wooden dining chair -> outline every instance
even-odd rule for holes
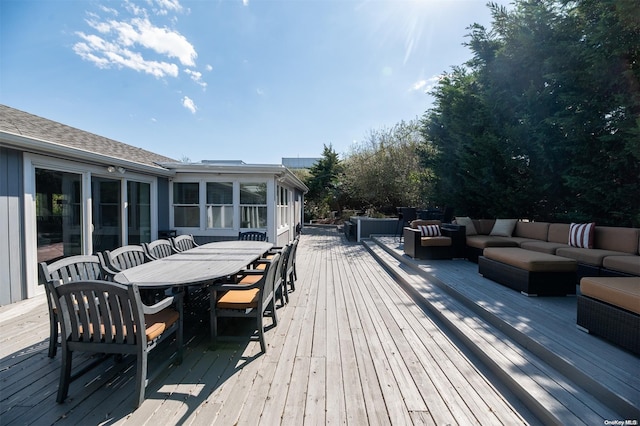
[[[167,257],[177,252],[169,240],[163,239],[159,239],[148,243],[142,243],[143,248],[147,254],[152,260],[156,260],[162,258]]]
[[[173,247],[176,252],[182,252],[193,248],[199,246],[195,241],[193,236],[189,234],[183,234],[185,235],[180,235],[176,237],[171,238],[171,243]]]
[[[72,282],[83,280],[99,280],[107,278],[102,269],[98,255],[77,255],[63,258],[50,264],[43,262],[39,263],[38,280],[39,284],[44,286],[47,298],[50,324],[50,334],[48,356],[51,358],[55,357],[57,351],[59,331],[59,324],[58,313],[53,298],[46,283],[53,280],[59,281],[65,284]]]
[[[288,294],[288,289],[290,286],[291,291],[295,291],[295,282],[297,278],[296,266],[296,255],[299,242],[299,237],[296,237],[291,244],[291,249],[286,260],[286,263],[283,267],[284,287]]]
[[[107,250],[98,254],[104,272],[112,277],[122,271],[142,264],[152,260],[145,251],[142,246],[136,245],[126,245],[111,251]]]
[[[167,358],[164,365],[174,362],[181,363],[183,348],[183,308],[180,294],[166,298],[152,306],[143,305],[137,285],[123,285],[111,282],[94,280],[83,280],[62,285],[61,281],[46,281],[61,319],[62,339],[62,359],[57,401],[62,404],[68,395],[70,382],[82,375],[75,374],[72,378],[72,360],[74,352],[83,351],[107,354],[130,354],[137,357],[135,401],[136,409],[144,400],[145,386],[154,379],[147,377],[147,355],[162,341],[175,333],[176,339],[176,356]]]
[[[244,232],[239,232],[238,236],[238,240],[251,241],[267,241],[267,233],[265,232],[253,231],[246,231]]]
[[[274,286],[277,272],[277,266],[280,262],[281,257],[280,253],[276,253],[268,263],[264,271],[250,270],[245,271],[241,280],[236,283],[223,283],[215,284],[210,287],[210,316],[211,338],[216,341],[218,337],[218,317],[250,317],[256,319],[256,327],[262,352],[266,353],[263,318],[268,310],[273,322],[273,326],[277,326],[277,318],[274,293]]]

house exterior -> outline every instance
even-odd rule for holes
[[[283,246],[295,236],[296,227],[302,224],[304,195],[308,189],[291,171],[282,165],[246,164],[240,161],[211,161],[189,164],[40,117],[0,104],[0,231],[3,236],[0,240],[0,306],[31,297],[44,292],[37,279],[37,263],[77,254],[89,254],[129,244],[148,242],[170,234],[192,234],[199,243],[237,238],[238,232],[251,229],[267,232],[268,240]]]

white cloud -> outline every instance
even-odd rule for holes
[[[115,16],[118,16],[119,13],[118,12],[116,9],[107,7],[103,5],[100,5],[99,8],[104,12],[109,13]]]
[[[197,110],[197,108],[193,100],[188,97],[189,96],[185,96],[182,100],[182,105],[187,109],[193,114],[195,114]]]
[[[265,94],[264,90],[263,90],[259,88],[256,89],[256,94],[259,96],[264,96]]]
[[[182,6],[178,0],[156,0],[156,4],[163,10],[175,12],[180,12],[184,11]]]
[[[431,91],[442,78],[442,75],[435,75],[427,79],[422,79],[415,82],[411,87],[410,91],[421,91],[427,93]]]
[[[426,86],[427,84],[427,80],[419,80],[412,86],[412,90],[419,90]]]
[[[212,66],[209,64],[207,64],[205,68],[206,68],[206,70],[210,72],[211,71],[213,70],[213,66]]]
[[[100,68],[128,68],[160,78],[168,76],[177,78],[179,70],[176,61],[185,66],[194,67],[197,53],[193,45],[181,34],[176,30],[163,26],[156,25],[150,21],[146,10],[131,2],[125,1],[125,10],[130,16],[117,19],[119,11],[99,5],[101,11],[110,15],[110,19],[103,19],[95,13],[88,13],[87,24],[99,34],[89,34],[85,32],[75,32],[81,40],[73,46],[74,52],[86,60],[90,61]],[[166,11],[179,12],[183,10],[178,0],[155,0],[156,5]]]
[[[242,4],[245,6],[248,6],[249,2],[249,0],[242,0]]]
[[[184,72],[188,75],[189,75],[192,80],[197,84],[204,88],[208,87],[207,86],[207,82],[202,81],[202,73],[189,69],[185,69]]]
[[[81,33],[76,33],[85,41],[76,43],[73,48],[74,52],[86,60],[92,62],[101,69],[113,67],[122,68],[128,68],[149,74],[159,78],[167,76],[177,77],[178,73],[178,66],[172,63],[160,61],[147,60],[139,53],[126,48],[116,43],[109,42],[98,36]]]

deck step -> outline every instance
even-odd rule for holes
[[[621,418],[620,414],[615,412],[593,395],[574,382],[526,347],[518,343],[505,332],[503,327],[486,319],[470,306],[434,283],[434,280],[418,268],[413,268],[387,251],[383,244],[379,244],[374,240],[363,240],[364,245],[374,257],[386,268],[414,299],[419,304],[433,314],[485,364],[544,424],[574,424],[578,421],[588,424],[602,424],[603,420]]]

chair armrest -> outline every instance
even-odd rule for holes
[[[256,288],[262,288],[264,285],[264,280],[260,280],[255,283],[248,285],[241,285],[228,283],[222,284],[215,284],[209,287],[212,291],[224,291],[237,290],[241,291],[248,290]]]
[[[143,304],[143,314],[153,314],[157,313],[170,306],[175,302],[178,306],[182,304],[183,297],[182,293],[177,293],[172,296],[167,297],[158,302],[151,306]]]

